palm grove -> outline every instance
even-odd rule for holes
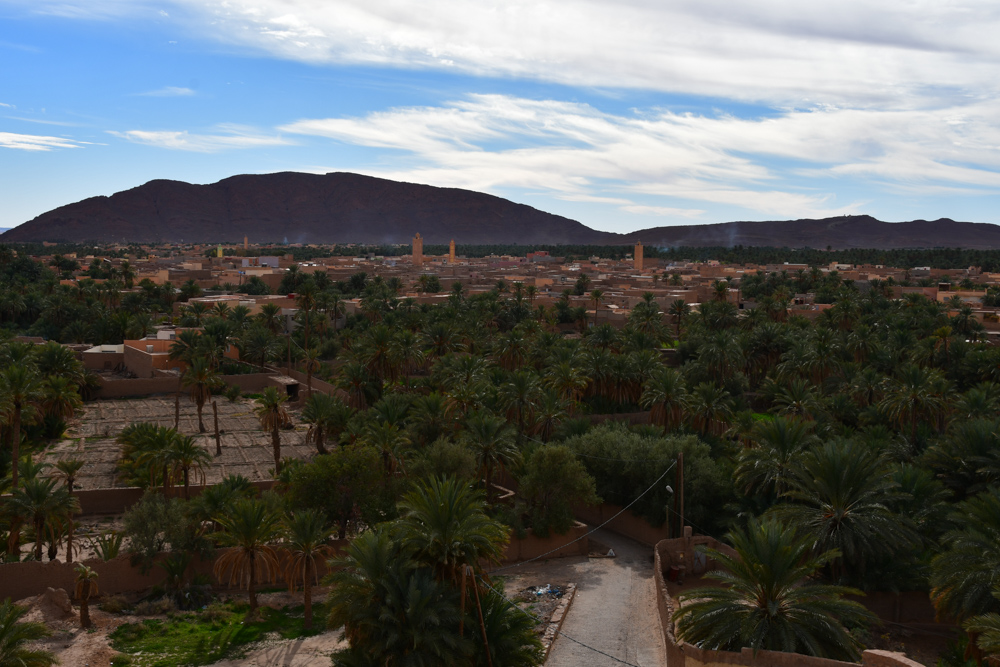
[[[701,532],[726,536],[741,559],[728,561],[723,594],[692,596],[679,617],[682,637],[710,648],[750,646],[856,659],[870,616],[841,596],[857,590],[928,590],[941,615],[963,622],[984,651],[996,650],[1000,586],[1000,495],[995,484],[1000,468],[1000,350],[980,341],[981,327],[966,309],[912,295],[893,300],[886,285],[875,282],[863,291],[831,274],[811,273],[806,288],[835,305],[812,322],[789,310],[789,294],[802,289],[803,276],[750,275],[739,288],[759,306],[744,313],[728,302],[726,283],[695,313],[680,301],[662,311],[651,294],[635,307],[622,330],[600,321],[603,293],[583,279],[576,286],[595,306],[592,316],[563,297],[550,308],[536,303],[535,287],[499,282],[489,292],[469,295],[456,283],[445,305],[430,307],[399,296],[402,282],[359,274],[342,283],[289,271],[282,289],[298,295],[297,327],[286,338],[278,312],[183,306],[179,323],[204,329],[179,338],[172,353],[190,363],[184,380],[199,411],[220,387],[224,348],[233,343],[253,367],[289,359],[305,373],[334,382],[344,399],[312,392],[300,413],[318,453],[309,464],[281,458],[281,429],[288,416],[276,391],[258,398],[257,414],[271,438],[281,495],[258,497],[233,478],[190,501],[151,494],[137,508],[129,547],[141,560],[164,548],[180,553],[231,545],[218,571],[249,588],[275,574],[300,513],[318,526],[310,544],[323,546],[330,533],[354,539],[335,576],[329,623],[343,625],[352,648],[338,659],[345,664],[382,664],[421,648],[430,663],[446,654],[482,662],[484,645],[523,660],[537,651],[515,611],[478,567],[498,560],[508,531],[562,532],[571,524],[573,503],[630,503],[684,453],[687,520]],[[57,285],[48,269],[23,258],[6,258],[0,311],[8,330],[44,331],[61,340],[112,341],[147,330],[170,313],[171,302],[197,293],[147,284]],[[32,348],[4,344],[4,457],[14,500],[26,492],[28,479],[43,480],[26,455],[56,434],[52,413],[45,413],[41,385],[59,377],[86,392],[87,377],[61,375],[40,361],[48,346]],[[209,456],[182,452],[185,436],[163,428],[160,433],[123,433],[123,471],[134,484],[166,487],[209,465]],[[72,507],[40,521],[11,501],[4,506],[9,535],[27,534],[39,545],[53,543]],[[632,507],[648,521],[677,528],[668,490],[655,486]],[[592,426],[587,415],[631,412],[648,409],[651,423],[630,428],[614,423]],[[30,368],[39,388],[26,399],[18,389],[18,368]],[[748,617],[720,633],[719,620],[738,609]],[[428,516],[434,503],[461,506],[446,517]],[[347,298],[360,298],[360,314],[342,318]],[[354,594],[376,599],[381,607],[359,609]],[[397,629],[379,623],[379,609],[401,621]],[[394,611],[404,590],[420,602]],[[461,535],[447,544],[428,544],[453,530]],[[517,485],[513,502],[497,484]],[[308,575],[318,552],[298,566]],[[502,633],[483,643],[476,631]],[[82,334],[73,323],[94,322]]]

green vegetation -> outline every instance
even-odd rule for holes
[[[122,625],[109,636],[114,649],[130,656],[131,664],[137,667],[172,667],[176,665],[206,665],[224,659],[241,658],[249,645],[276,634],[285,639],[295,639],[319,632],[304,629],[303,607],[287,607],[280,609],[262,608],[258,617],[251,618],[246,602],[213,603],[203,611],[177,614],[165,619],[152,619]],[[313,608],[320,614],[325,613],[325,605],[318,604]]]

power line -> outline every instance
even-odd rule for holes
[[[607,525],[631,507],[656,486],[676,465],[675,460],[661,475],[657,480],[631,502],[610,518],[599,526],[593,529],[587,533],[567,543],[533,558],[525,561],[498,568],[491,572],[498,572],[527,564],[545,557],[590,536]]]

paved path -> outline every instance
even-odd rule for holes
[[[607,531],[600,531],[593,537],[614,549],[617,559],[592,559],[577,566],[576,581],[579,587],[562,629],[566,635],[598,649],[616,658],[641,667],[666,667],[666,657],[659,625],[653,577],[652,549]],[[563,636],[558,636],[552,648],[546,667],[619,667],[622,663],[579,645]]]

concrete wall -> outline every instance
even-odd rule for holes
[[[587,534],[589,527],[577,521],[574,526],[566,533],[562,535],[553,535],[543,538],[536,536],[529,530],[523,539],[512,535],[504,557],[504,562],[512,562],[528,560],[539,556],[555,549],[559,549],[546,556],[546,558],[558,558],[570,556],[586,556],[589,552],[589,540],[585,538],[571,544],[567,544]],[[562,548],[558,548],[562,545],[568,545]]]
[[[797,654],[762,650],[754,653],[752,649],[744,648],[739,652],[721,651],[702,649],[688,643],[679,641],[674,634],[673,616],[674,604],[667,589],[664,575],[670,561],[666,556],[676,549],[679,541],[713,538],[688,537],[677,540],[665,540],[656,545],[654,552],[654,579],[660,623],[666,648],[667,662],[671,667],[718,667],[729,666],[752,667],[857,667],[855,663],[819,658]],[[876,650],[865,650],[862,655],[862,666],[867,667],[924,667],[900,653]]]
[[[606,526],[607,529],[651,547],[669,536],[667,526],[657,527],[652,526],[645,520],[634,515],[629,511],[625,511]],[[619,506],[610,504],[603,504],[599,506],[574,506],[574,514],[578,520],[594,526],[601,525],[623,509]]]

